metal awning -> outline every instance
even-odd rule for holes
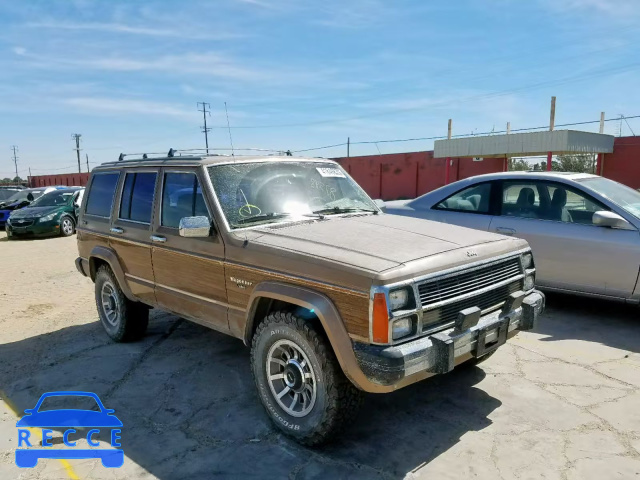
[[[614,137],[609,135],[571,130],[557,130],[549,131],[468,137],[434,141],[434,158],[483,157],[503,157],[543,155],[549,152],[556,154],[607,153],[613,152]]]

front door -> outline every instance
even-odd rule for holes
[[[205,216],[212,220],[212,209],[207,206],[208,201],[201,188],[200,169],[173,169],[167,168],[162,170],[161,191],[158,200],[152,235],[152,257],[155,277],[157,302],[163,308],[202,324],[223,332],[228,332],[227,301],[224,272],[224,245],[217,230],[214,225],[210,237],[198,238],[180,237],[178,227],[181,218],[195,216]]]
[[[502,214],[492,220],[490,230],[500,233],[505,233],[526,239],[531,246],[536,266],[536,282],[540,286],[626,298],[631,296],[637,279],[639,266],[638,232],[608,228],[592,225],[593,212],[609,209],[587,194],[565,184],[532,180],[534,181],[502,181]]]
[[[126,169],[124,174],[120,181],[119,196],[110,230],[111,235],[109,241],[119,256],[127,283],[133,294],[143,302],[151,305],[155,304],[154,286],[154,277],[151,262],[151,245],[150,236],[157,179],[158,174],[157,169],[141,168],[137,169]]]

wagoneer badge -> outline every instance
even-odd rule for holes
[[[239,288],[244,289],[247,287],[252,285],[253,283],[246,280],[240,279],[236,277],[230,277],[230,280],[236,283],[236,284]]]

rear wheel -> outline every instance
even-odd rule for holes
[[[63,216],[60,221],[60,236],[71,236],[75,231],[75,222],[71,217],[67,216]]]
[[[120,288],[112,271],[107,265],[103,265],[97,270],[95,281],[95,298],[100,320],[107,334],[116,342],[124,342],[137,340],[143,336],[147,329],[149,317],[149,310],[146,305],[128,300]]]
[[[257,328],[252,343],[251,356],[252,370],[260,398],[270,418],[279,429],[302,444],[314,446],[327,442],[355,417],[361,404],[362,394],[345,376],[324,334],[314,323],[285,312],[276,312],[266,317]]]

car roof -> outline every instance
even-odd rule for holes
[[[155,167],[160,166],[196,166],[205,165],[249,163],[274,162],[327,162],[336,163],[332,160],[320,157],[298,157],[281,155],[275,156],[237,156],[215,155],[207,156],[181,156],[149,158],[142,158],[109,162],[104,163],[93,170],[110,169],[117,167],[125,168],[130,167],[151,166]]]
[[[513,171],[509,172],[499,172],[480,175],[468,178],[463,180],[474,180],[481,179],[488,180],[511,179],[560,179],[558,178],[573,180],[583,179],[597,177],[597,175],[586,173],[573,172],[523,171]]]

